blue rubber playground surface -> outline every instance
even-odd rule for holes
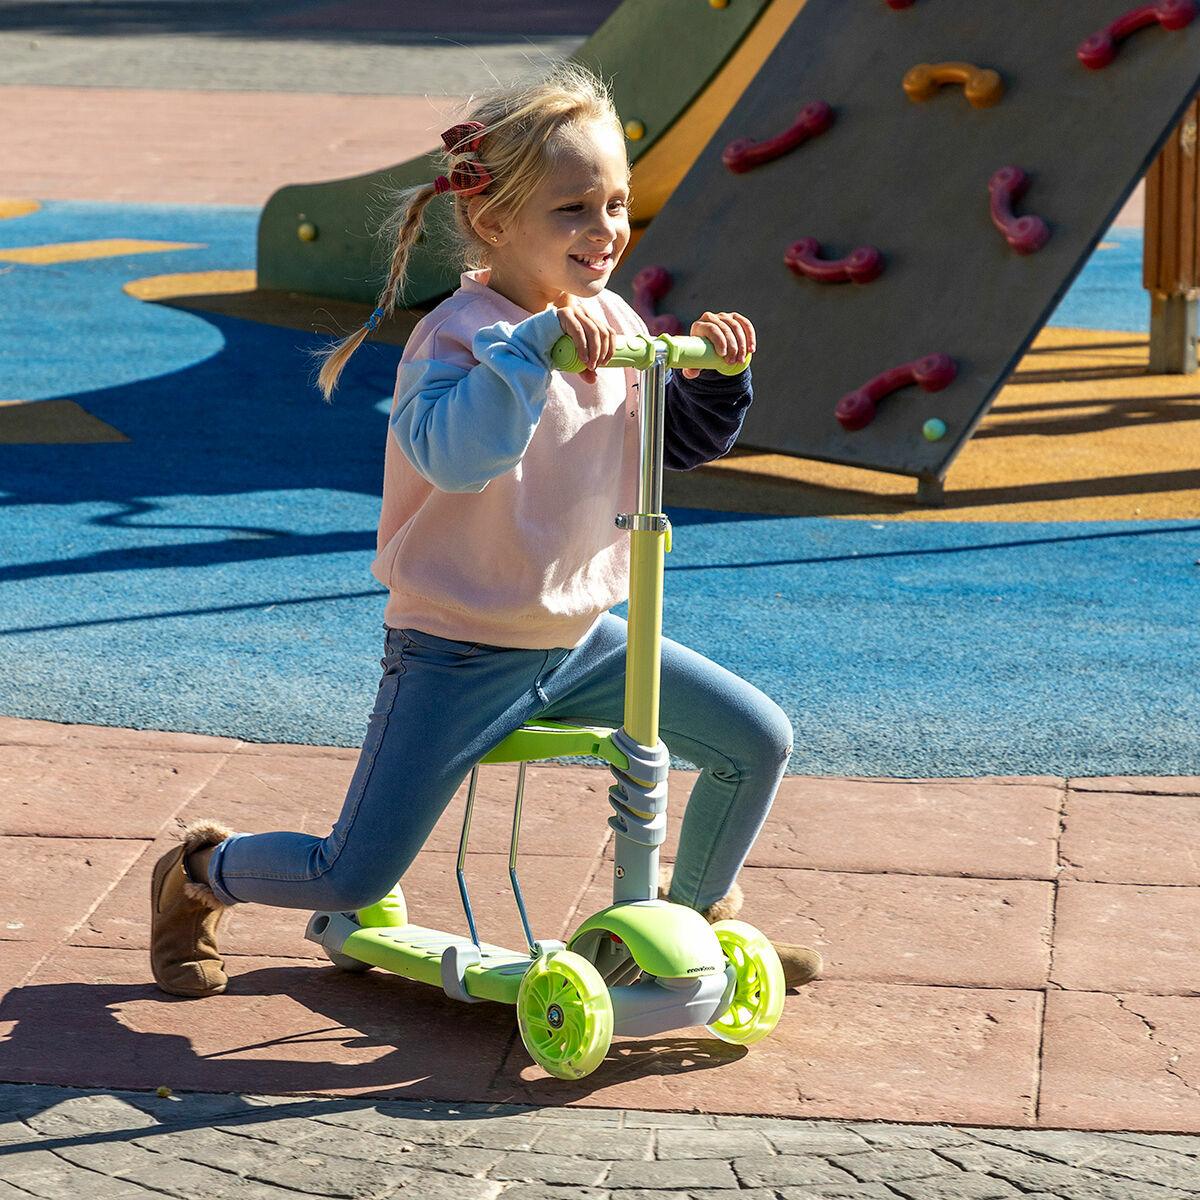
[[[387,411],[399,348],[368,343],[352,360],[332,407],[313,389],[313,335],[135,300],[121,286],[149,275],[253,268],[258,209],[47,203],[36,214],[0,222],[0,255],[7,248],[121,238],[189,244],[184,248],[45,264],[0,261],[0,400],[70,400],[129,440],[78,444],[0,445],[0,713],[58,721],[203,732],[254,740],[357,746],[378,680],[384,593],[367,571],[374,549]],[[664,631],[750,679],[784,706],[796,727],[794,774],[896,776],[1196,774],[1195,715],[1200,708],[1200,635],[1195,617],[1200,524],[1186,521],[1041,523],[871,521],[780,517],[674,509],[675,547],[668,561]],[[1138,231],[1111,230],[1051,321],[1054,325],[1144,332]]]

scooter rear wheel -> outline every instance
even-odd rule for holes
[[[728,963],[734,967],[736,978],[734,996],[726,1013],[706,1028],[721,1040],[735,1044],[750,1045],[766,1037],[775,1027],[782,1013],[786,985],[781,963],[774,947],[762,933],[745,922],[725,919],[711,925]]]
[[[613,1031],[613,1011],[609,992],[596,968],[579,954],[564,950],[535,960],[522,979],[517,1000],[518,1025],[524,1045],[533,1059],[551,1075],[564,1079],[578,1079],[590,1074],[604,1058],[610,1045]]]

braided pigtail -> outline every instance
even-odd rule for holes
[[[318,377],[318,386],[325,400],[329,403],[345,363],[381,321],[391,316],[405,281],[411,252],[421,233],[425,209],[439,191],[434,183],[400,192],[399,203],[385,229],[391,233],[394,243],[387,280],[378,298],[378,305],[366,323],[340,341],[315,353],[323,361]]]

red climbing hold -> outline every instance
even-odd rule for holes
[[[645,322],[651,335],[683,333],[683,327],[678,318],[670,314],[656,314],[657,302],[663,298],[672,286],[673,280],[669,271],[663,266],[648,266],[636,273],[632,281],[632,287],[634,295],[633,307]]]
[[[993,222],[1014,250],[1021,254],[1031,254],[1041,249],[1050,238],[1050,229],[1041,218],[1034,215],[1017,217],[1013,212],[1013,203],[1022,196],[1029,187],[1030,179],[1020,167],[1008,166],[997,170],[989,180],[990,210]]]
[[[879,277],[884,268],[884,258],[878,248],[868,245],[860,246],[847,257],[836,260],[820,259],[821,247],[817,239],[809,237],[795,242],[785,254],[785,265],[796,274],[825,283],[838,283],[848,281],[860,284],[868,283]]]
[[[1104,29],[1086,38],[1077,49],[1077,58],[1089,69],[1101,69],[1114,62],[1119,44],[1135,32],[1156,23],[1166,30],[1173,31],[1185,28],[1200,12],[1200,7],[1195,0],[1159,0],[1158,3],[1139,6],[1128,11]]]
[[[738,139],[728,145],[722,155],[723,164],[733,173],[743,173],[789,152],[812,138],[824,133],[833,125],[835,117],[833,109],[823,101],[815,101],[808,104],[801,110],[792,126],[773,138],[760,143],[748,138]]]
[[[887,370],[841,399],[835,409],[835,417],[845,430],[853,432],[864,428],[874,419],[878,402],[896,390],[916,383],[927,392],[940,391],[950,384],[957,375],[957,366],[949,355],[935,354]]]

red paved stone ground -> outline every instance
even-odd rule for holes
[[[354,750],[252,744],[203,736],[67,726],[0,717],[0,869],[6,900],[0,935],[0,1027],[4,1080],[91,1086],[353,1094],[828,1117],[1200,1133],[1200,1007],[1193,968],[1200,902],[1194,846],[1200,843],[1200,779],[888,781],[789,777],[743,874],[747,918],[775,938],[805,940],[827,956],[826,978],[790,996],[773,1036],[748,1051],[723,1044],[700,1029],[616,1042],[604,1065],[579,1085],[548,1079],[524,1054],[510,1008],[486,1003],[465,1010],[435,990],[378,971],[347,977],[302,938],[306,913],[249,906],[233,909],[222,934],[233,983],[225,995],[197,1002],[166,997],[150,983],[146,954],[149,869],[187,820],[209,814],[247,831],[290,827],[323,834],[334,819],[355,763]],[[562,937],[611,897],[606,773],[597,768],[531,767],[522,837],[522,883],[536,935]],[[518,946],[520,930],[505,871],[514,769],[485,769],[468,868],[481,935]],[[466,932],[452,873],[463,796],[460,792],[405,882],[412,918],[422,924]],[[672,857],[691,774],[675,772],[667,858]],[[572,830],[571,854],[561,853],[563,829]]]

